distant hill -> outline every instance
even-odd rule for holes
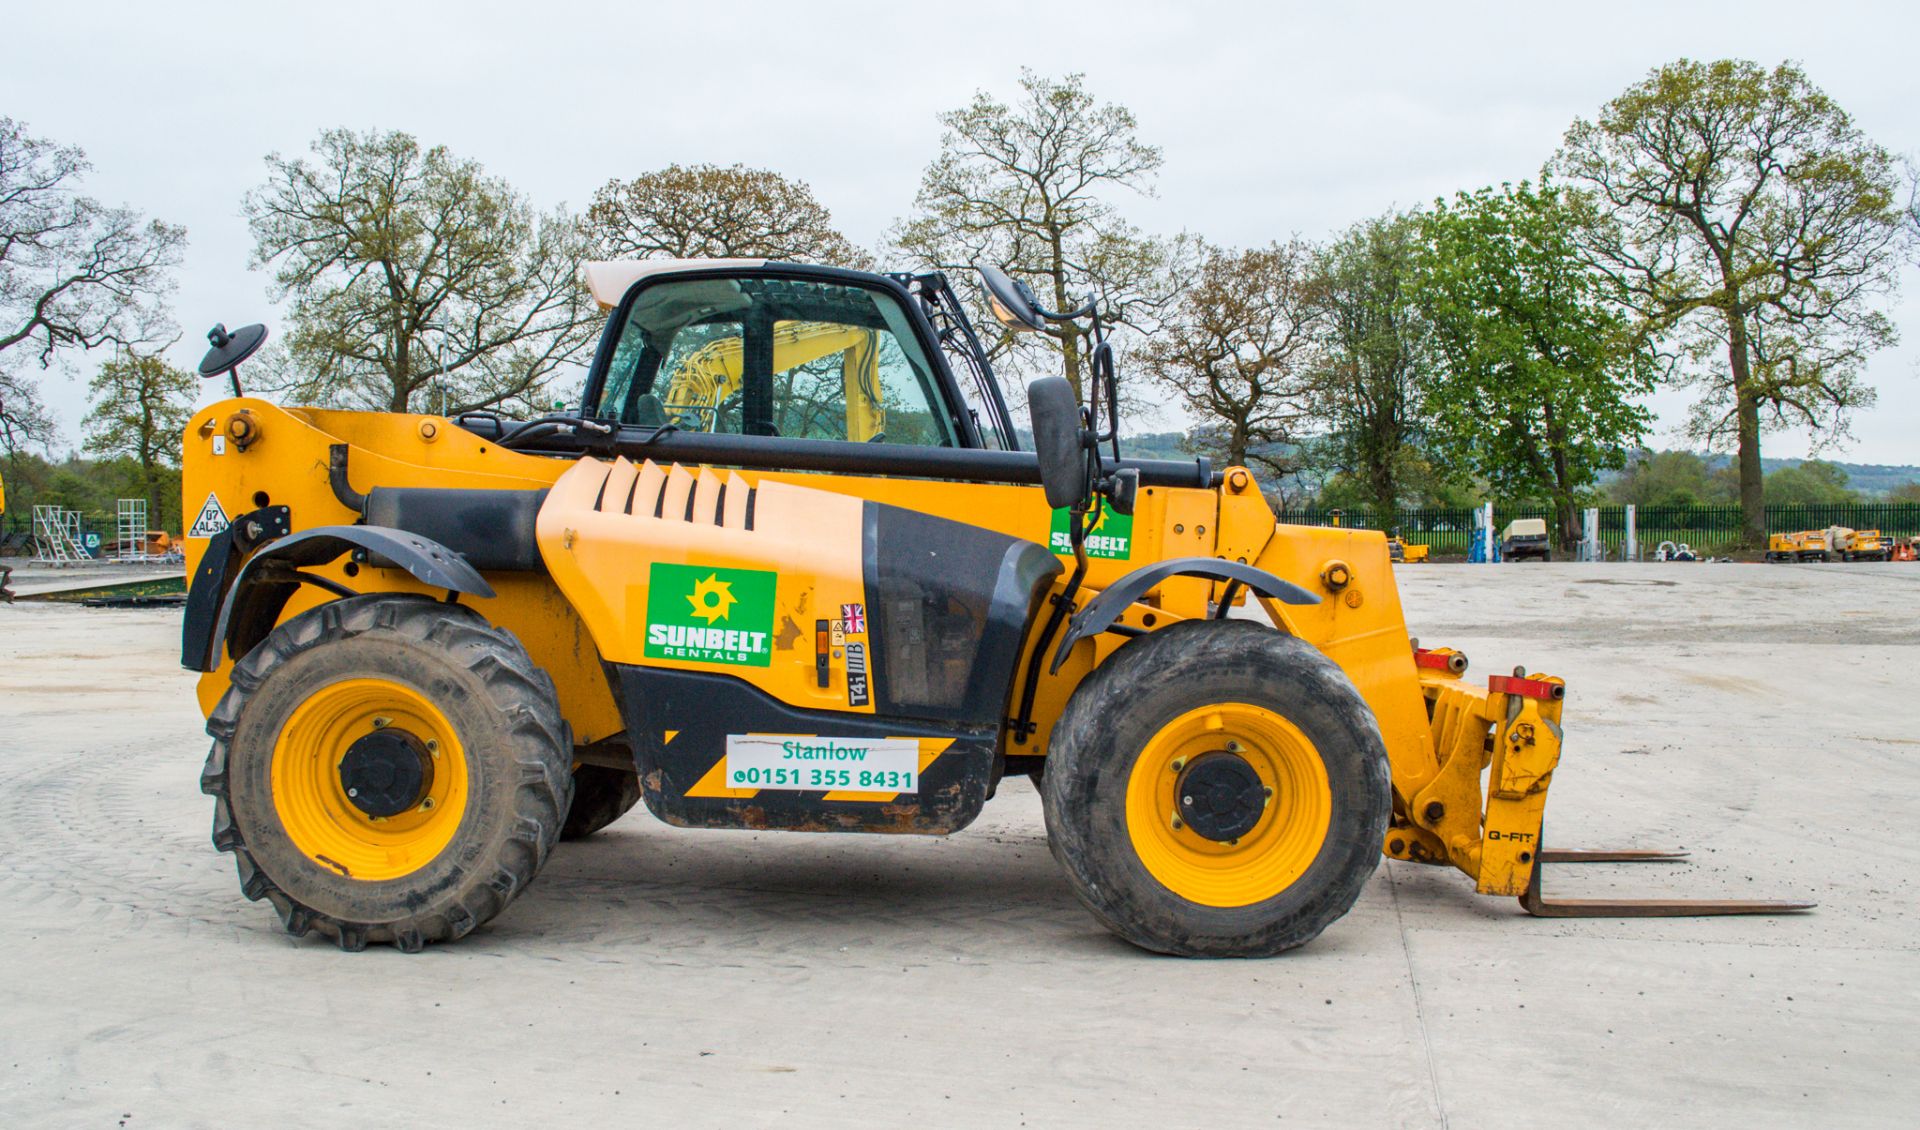
[[[1184,435],[1178,431],[1135,435],[1122,435],[1119,446],[1124,456],[1135,458],[1191,460],[1192,455],[1182,449],[1181,445]]]
[[[1849,487],[1868,496],[1884,495],[1900,485],[1920,481],[1920,466],[1898,465],[1862,464],[1827,460],[1847,473]],[[1797,466],[1806,461],[1801,459],[1775,459],[1762,456],[1763,472],[1770,472],[1785,467]],[[1711,468],[1718,469],[1733,462],[1730,455],[1716,454],[1703,456]]]
[[[1868,497],[1884,496],[1900,485],[1920,481],[1920,466],[1907,465],[1860,464],[1825,459],[1846,472],[1849,487]],[[1782,468],[1797,466],[1807,461],[1799,458],[1771,458],[1762,456],[1763,473],[1769,473]],[[1712,471],[1729,466],[1733,461],[1733,455],[1722,453],[1696,453]],[[1603,472],[1599,479],[1603,486],[1617,476],[1617,472]]]
[[[1853,463],[1829,460],[1847,473],[1849,487],[1869,498],[1883,497],[1902,484],[1920,483],[1920,466]],[[1181,447],[1184,436],[1180,431],[1122,435],[1121,451],[1128,457],[1187,460],[1193,457]],[[1697,453],[1712,471],[1728,466],[1734,458],[1728,453]],[[1804,459],[1762,457],[1763,472],[1800,465]],[[1602,472],[1599,483],[1603,486],[1617,476],[1618,472]],[[1030,436],[1022,429],[1023,445],[1031,448]]]

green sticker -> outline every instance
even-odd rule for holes
[[[767,571],[656,563],[651,566],[647,604],[647,634],[644,652],[646,657],[766,667],[770,662],[777,573]]]
[[[1087,555],[1091,558],[1126,559],[1130,554],[1133,519],[1131,515],[1121,515],[1111,510],[1105,500],[1101,498],[1098,522],[1084,540]],[[1050,548],[1055,554],[1070,555],[1073,551],[1069,531],[1070,511],[1065,508],[1052,511],[1050,534]]]

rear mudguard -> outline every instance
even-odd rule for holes
[[[182,666],[207,673],[220,667],[222,645],[237,660],[270,633],[290,597],[304,583],[315,583],[342,596],[356,594],[333,582],[299,571],[304,567],[324,565],[351,551],[359,551],[375,562],[403,569],[424,584],[462,594],[491,598],[495,590],[459,555],[426,537],[378,526],[323,526],[272,539],[235,569],[234,565],[248,545],[285,529],[285,508],[272,508],[280,513],[262,522],[262,510],[242,517],[213,538],[193,581],[183,622]]]

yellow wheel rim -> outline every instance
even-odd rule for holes
[[[468,797],[468,775],[463,749],[445,715],[416,690],[390,680],[349,679],[319,688],[293,711],[280,731],[272,756],[271,785],[275,810],[293,845],[321,865],[356,880],[377,881],[402,877],[428,864],[444,850],[460,825]],[[430,757],[423,794],[411,808],[387,817],[371,816],[355,804],[342,781],[341,764],[352,744],[379,729],[393,727],[423,744]]]
[[[1149,740],[1134,763],[1126,793],[1126,823],[1136,854],[1152,876],[1177,895],[1195,903],[1217,907],[1242,907],[1270,899],[1294,883],[1316,859],[1330,826],[1333,799],[1324,764],[1311,740],[1294,724],[1272,711],[1248,703],[1222,703],[1190,711],[1169,722]],[[1219,752],[1235,753],[1247,763],[1269,791],[1256,823],[1233,843],[1207,839],[1180,820],[1179,789],[1182,771],[1201,755]]]

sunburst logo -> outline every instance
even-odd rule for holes
[[[693,610],[693,616],[705,620],[708,624],[727,619],[736,600],[729,582],[719,580],[715,572],[697,583],[688,598]]]

